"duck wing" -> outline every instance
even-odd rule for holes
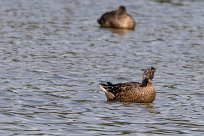
[[[141,84],[142,83],[134,82],[121,83],[115,84],[110,83],[112,82],[108,82],[105,84],[101,83],[100,86],[103,91],[110,96],[111,94],[111,97],[115,97],[118,93],[122,92],[126,92],[135,88],[139,87]]]
[[[109,11],[111,12],[107,12],[103,14],[102,15],[98,20],[97,18],[97,21],[99,24],[103,24],[104,23],[108,20],[110,20],[110,19],[115,17],[116,11]]]

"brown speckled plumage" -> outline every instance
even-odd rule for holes
[[[105,92],[106,96],[108,101],[115,101],[128,102],[147,103],[152,103],[154,100],[156,96],[155,88],[153,84],[152,85],[152,80],[154,76],[155,69],[154,67],[150,67],[144,71],[142,83],[136,82],[132,82],[113,84],[107,81],[107,84],[100,84],[101,89]]]
[[[101,27],[106,28],[117,28],[122,29],[120,28],[125,29],[134,29],[135,27],[135,23],[136,25],[134,18],[127,13],[125,6],[118,6],[120,7],[116,10],[104,13],[100,18],[100,19],[97,20]]]

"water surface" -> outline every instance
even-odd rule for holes
[[[1,135],[94,135],[96,136],[103,135],[204,135],[204,118],[203,113],[204,107],[203,103],[204,77],[204,4],[203,0],[187,0],[183,1],[175,0],[141,0],[133,1],[111,0],[107,1],[93,0],[45,0],[41,1],[35,0],[30,1],[24,0],[16,0],[10,1],[0,0],[0,62],[1,66],[0,75],[0,129]],[[141,81],[143,70],[150,66],[156,67],[155,77],[153,82],[157,90],[157,96],[155,101],[151,104],[121,103],[117,102],[113,103],[106,102],[105,96],[98,86],[99,81],[110,81],[114,83],[132,81]],[[119,31],[108,29],[100,29],[96,21],[104,12],[115,9],[121,4],[125,5],[129,13],[136,19],[137,25],[135,31]]]

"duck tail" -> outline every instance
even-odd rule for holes
[[[114,94],[109,91],[108,91],[111,86],[112,88],[113,84],[109,82],[106,83],[108,84],[100,83],[99,82],[100,87],[102,90],[103,91],[104,91],[106,95],[109,99],[112,99],[116,96]]]
[[[101,24],[101,19],[97,19],[98,24],[102,25]]]
[[[100,87],[102,90],[103,91],[106,93],[108,93],[107,89],[108,85],[109,84],[99,83]]]

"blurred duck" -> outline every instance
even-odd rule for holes
[[[118,6],[120,7],[116,10],[104,13],[101,17],[101,18],[97,20],[101,27],[104,28],[110,28],[127,29],[134,29],[135,27],[135,23],[136,25],[134,18],[127,13],[125,6]]]
[[[136,82],[130,82],[114,84],[107,82],[106,84],[100,83],[100,88],[104,91],[108,101],[116,101],[127,102],[146,103],[151,103],[155,100],[156,94],[155,88],[152,82],[153,76],[154,78],[155,69],[154,67],[150,67],[144,71],[143,76],[142,83]]]

